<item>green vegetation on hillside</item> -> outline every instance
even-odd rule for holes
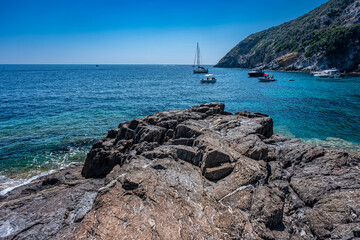
[[[326,54],[337,51],[344,44],[348,44],[347,39],[355,37],[360,37],[360,24],[349,27],[341,27],[342,19],[338,19],[346,7],[355,0],[336,0],[334,1],[330,1],[309,13],[295,20],[283,24],[277,27],[274,27],[267,30],[250,36],[254,40],[259,40],[258,44],[255,45],[251,52],[260,51],[265,51],[269,53],[294,52],[304,52],[308,57],[320,51]]]
[[[339,53],[343,48],[343,47],[348,45],[351,40],[356,38],[360,40],[360,24],[349,27],[344,27],[338,26],[331,28],[322,30],[315,32],[311,42],[306,43],[309,45],[305,53],[305,56],[308,57],[318,52],[324,52],[326,55]]]
[[[360,4],[356,4],[356,0],[331,0],[326,3],[306,14],[296,19],[264,31],[253,34],[241,42],[235,47],[219,62],[219,66],[229,64],[228,57],[233,67],[239,57],[243,60],[235,66],[240,66],[250,67],[269,62],[288,53],[297,52],[301,53],[307,58],[314,56],[329,56],[333,59],[342,54],[346,54],[346,50],[359,44],[360,38],[360,22],[352,20],[358,18],[357,14]]]

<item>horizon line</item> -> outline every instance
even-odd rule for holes
[[[0,65],[176,65],[193,66],[193,64],[175,63],[0,63]],[[217,64],[203,64],[201,65],[208,66],[213,66]]]

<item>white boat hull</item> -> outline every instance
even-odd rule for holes
[[[340,75],[315,75],[313,76],[317,79],[340,79],[343,77]]]
[[[312,75],[317,79],[341,79],[345,74],[340,72],[336,69],[328,69],[330,70],[326,70],[319,72],[313,72]]]

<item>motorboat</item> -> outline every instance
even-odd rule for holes
[[[201,79],[200,82],[203,83],[215,83],[216,81],[215,77],[213,77],[213,74],[206,74],[205,76],[206,78]]]
[[[325,74],[332,73],[334,72],[339,74],[343,76],[346,74],[340,72],[339,70],[335,68],[331,68],[331,69],[319,71],[312,72],[311,74],[314,75]]]
[[[197,47],[196,51],[195,56],[193,67],[195,67],[197,64],[197,67],[193,69],[193,73],[195,74],[199,74],[208,73],[208,69],[202,66],[201,67],[200,58],[200,50],[199,43],[197,43]],[[197,63],[196,65],[194,64]]]
[[[264,73],[263,69],[253,69],[253,70],[248,72],[249,77],[263,77],[265,73]]]
[[[326,70],[319,72],[314,72],[313,75],[316,79],[341,79],[345,74],[340,72],[339,70],[335,69],[328,69],[330,70]]]
[[[270,77],[268,74],[264,74],[264,76],[262,77],[257,78],[259,79],[259,82],[272,82],[277,80],[273,78],[275,77],[273,76]]]

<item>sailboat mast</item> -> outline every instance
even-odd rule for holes
[[[197,50],[195,53],[194,64],[193,62],[193,67],[195,67],[197,56]]]
[[[198,68],[200,65],[200,50],[198,42],[197,44],[197,62]]]

